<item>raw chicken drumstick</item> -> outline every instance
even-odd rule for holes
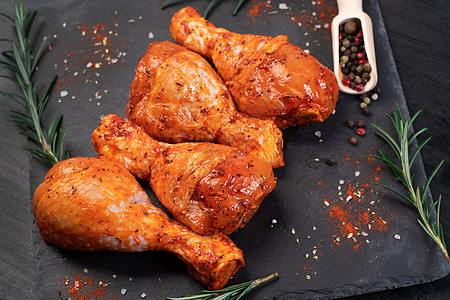
[[[92,158],[72,158],[59,163],[49,171],[44,181],[36,190],[33,200],[33,210],[40,233],[44,241],[64,248],[89,251],[108,250],[132,252],[155,250],[171,252],[183,260],[191,274],[198,280],[212,289],[221,289],[231,276],[244,264],[242,251],[228,238],[222,234],[203,236],[194,232],[184,225],[171,219],[161,210],[153,205],[145,192],[133,176],[123,167],[104,157],[94,157]]]
[[[170,29],[172,36],[176,42],[210,59],[225,82],[236,102],[239,111],[253,117],[264,119],[272,119],[281,128],[324,121],[334,110],[338,96],[338,85],[333,72],[321,64],[312,56],[304,52],[301,48],[289,43],[286,36],[269,37],[247,34],[238,34],[215,26],[206,20],[194,9],[187,6],[176,13],[171,20]]]
[[[176,219],[187,225],[197,233],[209,235],[218,232],[229,234],[244,226],[257,210],[264,197],[274,189],[276,182],[271,166],[267,163],[238,149],[218,144],[206,143],[191,143],[167,144],[154,140],[131,121],[126,121],[115,115],[111,114],[104,117],[99,126],[92,134],[92,142],[98,154],[109,157],[122,164],[133,174],[141,179],[147,179],[155,194],[161,202]]]
[[[205,59],[199,55],[181,46],[167,42],[153,42],[148,48],[146,53],[139,62],[134,80],[131,86],[130,97],[131,101],[127,107],[127,117],[154,138],[160,141],[175,143],[191,141],[210,141],[236,147],[267,161],[274,167],[284,166],[282,150],[282,133],[272,121],[245,117],[237,111],[225,84]]]

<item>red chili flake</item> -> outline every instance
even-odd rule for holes
[[[357,134],[361,136],[365,134],[365,129],[364,128],[360,128],[357,130]]]

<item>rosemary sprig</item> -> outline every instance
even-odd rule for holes
[[[215,5],[217,1],[218,0],[210,0],[210,2],[205,11],[203,16],[207,19],[208,15]],[[239,0],[234,9],[232,15],[235,16],[241,7],[245,0]],[[163,9],[170,5],[172,2],[172,0],[165,0],[161,6],[161,9]]]
[[[3,52],[4,60],[0,60],[0,64],[6,69],[10,71],[13,75],[0,75],[0,77],[8,79],[19,88],[21,94],[11,93],[0,91],[0,94],[12,100],[21,106],[26,112],[15,110],[11,110],[12,116],[12,121],[27,126],[32,132],[20,132],[20,134],[27,136],[39,144],[42,148],[24,148],[51,164],[55,164],[64,159],[69,157],[69,152],[63,149],[64,138],[71,124],[64,131],[61,127],[62,115],[57,116],[57,118],[51,122],[47,130],[42,125],[43,111],[49,99],[51,89],[57,79],[55,75],[43,91],[39,97],[37,87],[33,82],[32,77],[49,41],[49,36],[45,36],[39,47],[34,51],[31,38],[36,22],[37,11],[25,12],[22,1],[18,3],[15,3],[15,13],[13,17],[4,14],[0,14],[13,22],[12,28],[14,33],[14,39],[1,39],[1,41],[6,41],[11,43],[11,49]]]
[[[171,300],[192,300],[196,299],[211,300],[239,300],[255,288],[261,284],[269,281],[273,279],[278,277],[278,273],[274,273],[262,278],[251,281],[246,282],[228,287],[223,289],[214,291],[206,290],[200,291],[199,295],[194,295],[178,297],[176,298],[166,297],[166,299]]]
[[[392,116],[388,114],[386,115],[392,123],[395,129],[397,136],[397,140],[383,128],[376,124],[371,124],[379,131],[378,135],[389,144],[396,156],[400,164],[395,163],[387,154],[380,150],[380,156],[368,156],[384,161],[393,172],[397,180],[401,182],[406,188],[408,192],[406,195],[388,186],[378,183],[375,184],[383,187],[397,194],[412,204],[418,211],[420,218],[418,222],[428,235],[438,244],[447,260],[450,264],[450,258],[445,244],[442,226],[439,221],[441,196],[432,206],[428,197],[428,191],[430,183],[444,162],[445,161],[441,161],[428,178],[425,184],[421,189],[419,186],[414,187],[413,183],[414,175],[411,171],[411,167],[420,150],[430,141],[430,137],[420,144],[410,156],[409,152],[412,142],[421,134],[427,130],[427,128],[422,129],[413,134],[410,131],[414,121],[422,111],[420,110],[410,119],[404,120],[399,108],[397,112],[393,112]],[[436,210],[436,215],[433,219],[432,212]]]

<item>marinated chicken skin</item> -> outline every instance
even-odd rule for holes
[[[145,192],[133,176],[123,167],[105,157],[94,157],[90,158],[72,158],[58,163],[47,174],[44,181],[36,190],[33,200],[33,210],[40,233],[44,241],[64,248],[89,251],[108,250],[132,252],[154,250],[171,252],[183,260],[191,274],[198,280],[213,290],[222,288],[233,274],[244,264],[242,251],[228,238],[222,234],[203,236],[194,232],[186,226],[169,218],[163,211],[153,205]]]
[[[170,29],[172,36],[176,42],[210,59],[227,86],[236,102],[239,111],[253,117],[273,120],[281,128],[298,125],[322,122],[331,114],[335,107],[339,91],[337,82],[333,72],[318,62],[316,58],[304,52],[301,48],[289,43],[286,36],[271,37],[246,34],[241,35],[215,26],[206,20],[194,9],[187,6],[176,13],[171,20]]]
[[[171,212],[176,219],[187,225],[196,232],[202,234],[212,234],[218,232],[229,234],[244,226],[256,212],[264,197],[275,188],[276,181],[271,166],[267,163],[238,149],[222,145],[209,143],[191,143],[167,144],[154,140],[131,121],[126,121],[115,115],[111,114],[104,117],[99,126],[92,134],[92,144],[99,155],[106,156],[124,165],[133,174],[141,179],[147,179],[155,194],[163,205]]]
[[[227,88],[221,79],[206,60],[199,55],[183,47],[166,41],[167,42],[155,42],[149,45],[147,51],[139,62],[134,80],[131,86],[130,97],[131,101],[127,107],[127,117],[154,138],[160,141],[175,143],[191,141],[203,141],[216,142],[238,148],[269,162],[273,167],[279,167],[284,165],[282,150],[282,133],[272,121],[246,117],[238,112]]]

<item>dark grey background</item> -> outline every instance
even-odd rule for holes
[[[429,174],[441,158],[450,161],[448,151],[448,124],[447,117],[448,109],[445,105],[448,93],[449,76],[447,71],[449,66],[448,41],[448,24],[449,4],[445,1],[388,1],[380,0],[380,5],[409,110],[412,114],[420,108],[425,110],[416,122],[416,128],[429,127],[428,135],[434,136],[431,142],[422,152],[426,172]],[[0,144],[2,156],[9,158],[1,160],[2,176],[0,192],[8,197],[2,197],[2,218],[0,219],[2,247],[0,262],[0,277],[1,297],[24,298],[34,291],[36,283],[42,285],[40,292],[46,294],[42,290],[52,279],[52,274],[41,274],[43,270],[52,270],[52,256],[45,252],[39,239],[35,240],[29,228],[33,226],[29,203],[22,199],[29,199],[31,192],[28,182],[28,170],[30,163],[36,168],[44,170],[39,174],[34,173],[31,179],[32,185],[41,180],[46,169],[45,165],[40,165],[20,148],[27,143],[25,138],[18,135],[15,127],[5,121],[9,118],[8,109],[15,106],[6,101],[0,113],[0,124],[2,132],[2,139],[8,142]],[[432,283],[362,296],[354,298],[367,298],[436,299],[449,297],[449,276]],[[431,186],[434,197],[442,193],[443,199],[441,217],[447,239],[450,233],[450,209],[448,188],[449,168],[446,163]],[[89,131],[99,120],[90,120],[88,115],[77,116],[78,124],[74,124],[71,134],[84,130],[83,124],[88,124]],[[258,226],[262,218],[261,213],[245,230],[244,235],[235,237],[238,242],[245,244],[242,240]],[[84,259],[82,254],[61,251],[62,255],[75,265]],[[89,153],[93,150],[85,149],[85,143],[68,146],[76,153]],[[254,278],[255,269],[245,269],[238,277],[246,279]],[[108,253],[105,257],[105,263],[115,258],[120,260],[122,256]],[[11,2],[2,5],[2,12],[11,13]],[[283,284],[281,280],[266,289],[266,292]],[[9,24],[1,19],[0,28],[9,28]],[[255,297],[263,297],[264,289],[257,292]],[[322,58],[329,66],[329,57],[325,54]],[[167,259],[167,255],[159,254],[155,258]],[[295,300],[295,293],[283,296]],[[75,2],[69,1],[71,7],[79,7]],[[401,278],[397,286],[405,283],[405,278]],[[148,256],[140,254],[140,258],[149,260]],[[39,279],[35,282],[34,274],[40,274]],[[409,283],[423,281],[412,278]],[[296,136],[297,132],[292,130],[290,137]],[[389,282],[386,286],[395,286],[397,283]],[[186,281],[185,276],[180,276],[180,282]],[[36,260],[34,251],[44,251],[38,254]],[[126,95],[126,91],[116,91],[120,94]],[[101,259],[96,265],[101,269]],[[199,6],[200,1],[192,1]],[[314,132],[314,127],[306,130]],[[389,94],[390,86],[384,95]],[[159,271],[166,270],[163,265]],[[384,105],[380,101],[379,109]],[[377,1],[366,1],[372,4]],[[130,66],[135,63],[129,60]],[[180,265],[175,263],[175,269]],[[291,155],[288,148],[287,155]]]

